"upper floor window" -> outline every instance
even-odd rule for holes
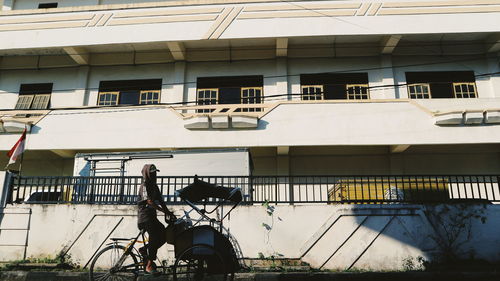
[[[430,98],[430,84],[426,83],[417,83],[415,84],[409,84],[408,87],[409,97],[412,99],[425,99]]]
[[[369,91],[368,78],[368,73],[322,73],[320,74],[304,74],[300,76],[302,93],[301,94],[302,100],[319,100],[342,99],[348,99],[352,100],[363,99],[370,99]]]
[[[55,8],[59,7],[57,2],[52,2],[54,3],[41,3],[38,5],[38,9]]]
[[[475,77],[473,71],[452,71],[446,72],[407,72],[406,74],[408,94],[409,98],[414,99],[443,98],[477,98],[477,91],[475,83]]]
[[[148,79],[146,80],[130,80],[108,81],[101,81],[99,88],[99,93],[97,102],[97,106],[131,105],[135,105],[156,104],[160,103],[160,96],[162,81],[161,79]]]
[[[49,106],[52,91],[53,83],[44,83],[42,84],[21,84],[19,92],[19,97],[15,109],[47,109]]]
[[[323,88],[324,89],[323,85],[304,85],[306,86],[301,86],[302,90],[302,99],[305,100],[323,100],[324,98],[323,94],[324,92]]]
[[[263,102],[263,76],[230,76],[228,77],[203,77],[197,79],[197,104],[200,105],[225,104],[259,104]],[[259,111],[259,108],[246,108],[238,111]],[[197,112],[211,112],[211,109],[201,109]]]

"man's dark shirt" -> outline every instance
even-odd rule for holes
[[[147,204],[146,200],[151,200],[159,205],[161,199],[159,190],[157,186],[152,186],[148,188],[146,184],[142,184],[139,191],[138,206],[138,224],[146,222],[151,220],[156,219],[156,210],[152,205]]]

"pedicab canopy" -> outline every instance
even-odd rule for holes
[[[193,202],[198,202],[202,200],[212,198],[216,198],[231,201],[235,203],[238,203],[242,201],[242,194],[240,188],[236,188],[217,186],[201,180],[195,177],[194,182],[191,184],[177,191],[178,196],[183,200],[187,200]]]

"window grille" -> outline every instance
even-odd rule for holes
[[[157,104],[159,103],[160,91],[158,90],[146,90],[140,92],[140,99],[139,104]]]
[[[303,86],[302,87],[302,100],[322,100],[324,99],[323,90],[323,85],[305,85]]]
[[[408,85],[408,89],[409,97],[412,99],[427,99],[431,98],[430,85],[426,83],[421,83],[423,84],[412,84]]]
[[[34,95],[19,95],[19,96],[15,109],[30,109],[32,102],[34,98]]]
[[[197,96],[197,105],[208,105],[217,104],[218,102],[218,89],[214,88],[215,89],[198,89]],[[199,113],[209,113],[213,111],[213,109],[200,109],[196,111]]]
[[[245,88],[241,88],[241,103],[244,104],[259,104],[263,102],[262,97],[262,88],[260,87],[247,87]],[[245,112],[251,112],[260,111],[263,109],[259,108],[243,108],[242,111]]]
[[[47,109],[48,107],[51,95],[49,94],[42,94],[38,95],[35,95],[31,106],[31,109]]]
[[[37,94],[35,95],[19,95],[19,96],[15,109],[47,109],[49,105],[51,94]]]
[[[346,85],[347,99],[352,100],[354,100],[369,99],[369,95],[368,84],[348,84]]]
[[[456,98],[476,98],[477,96],[476,88],[475,83],[469,83],[471,82],[467,83],[453,83],[454,93]]]
[[[119,96],[119,92],[100,92],[99,94],[98,101],[98,105],[101,106],[110,106],[117,105],[118,103]]]

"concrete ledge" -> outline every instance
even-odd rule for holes
[[[473,281],[500,280],[500,272],[366,272],[362,273],[346,272],[260,272],[255,273],[237,273],[234,280],[243,281],[304,281],[308,280],[321,281],[325,280],[346,281],[367,280],[374,281],[401,280],[424,281],[438,280]],[[0,280],[13,281],[37,281],[41,280],[48,281],[59,281],[64,280],[73,281],[84,281],[88,280],[88,272],[33,272],[11,271],[0,272]],[[156,277],[148,276],[141,276],[137,280],[172,280],[171,277],[160,276]]]
[[[217,129],[227,129],[229,126],[229,117],[226,115],[219,115],[221,116],[214,115],[216,116],[211,116],[211,120],[212,128]]]
[[[23,122],[10,120],[8,121],[3,121],[3,129],[5,132],[12,133],[16,133],[23,132],[26,127],[30,127],[31,126]]]
[[[458,125],[462,124],[463,120],[463,114],[461,113],[449,113],[451,114],[447,114],[436,116],[435,119],[435,124],[438,125]]]
[[[208,129],[209,127],[209,118],[206,116],[196,116],[198,117],[194,117],[187,119],[184,120],[184,127],[188,129]]]
[[[465,115],[465,124],[470,125],[477,125],[482,123],[483,121],[483,112],[466,112]]]
[[[245,129],[252,128],[257,128],[258,124],[258,119],[257,117],[245,116],[232,116],[231,119],[231,126],[234,128],[247,128]]]
[[[486,114],[485,123],[490,124],[496,124],[500,123],[500,111],[487,111]]]

